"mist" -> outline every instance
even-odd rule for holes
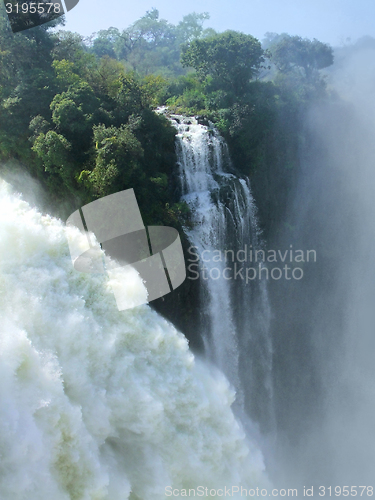
[[[292,244],[296,247],[317,249],[317,263],[306,269],[306,278],[293,289],[284,283],[274,293],[277,313],[273,325],[276,363],[275,376],[278,398],[276,405],[279,426],[277,442],[278,455],[276,476],[281,483],[288,485],[298,484],[310,487],[345,485],[371,485],[374,477],[375,463],[375,369],[374,358],[375,346],[374,325],[375,267],[374,262],[375,170],[375,47],[370,38],[354,45],[336,50],[336,63],[326,75],[331,97],[330,101],[311,107],[305,118],[305,132],[310,141],[301,148],[301,167],[296,193],[290,204],[288,221],[292,230],[279,238],[279,244]]]

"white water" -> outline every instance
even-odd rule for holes
[[[219,185],[212,175],[212,171],[222,174],[222,142],[217,135],[210,135],[208,128],[180,117],[180,123],[175,122],[178,132],[177,138],[178,156],[180,160],[180,173],[184,199],[189,203],[194,215],[194,229],[188,231],[190,240],[198,249],[199,256],[205,250],[211,251],[222,247],[223,242],[227,241],[225,208],[220,202],[216,204],[211,201],[211,193],[219,191]],[[212,339],[205,337],[206,348],[210,356],[227,375],[236,388],[239,389],[238,366],[238,349],[235,334],[235,326],[231,307],[230,288],[228,282],[222,279],[215,281],[209,278],[207,285],[209,292],[208,306],[210,310],[211,329]],[[205,264],[209,272],[214,267],[219,267],[221,272],[226,267],[224,262],[216,263],[211,260]]]
[[[227,261],[213,261],[214,251],[232,250],[236,253],[240,249],[259,248],[259,233],[254,202],[247,179],[240,179],[226,171],[231,164],[226,144],[215,129],[201,125],[194,119],[172,114],[172,122],[177,129],[177,154],[179,161],[183,199],[189,204],[193,215],[194,229],[187,229],[188,236],[200,257],[205,250],[206,262],[199,263],[206,268],[206,280],[202,272],[203,299],[202,308],[209,310],[209,324],[206,329],[205,340],[207,354],[225,374],[236,389],[237,406],[243,410],[246,389],[253,401],[248,406],[254,406],[255,391],[262,394],[258,402],[260,406],[268,406],[265,410],[258,410],[258,414],[266,412],[265,419],[272,419],[272,385],[271,381],[272,363],[272,347],[269,329],[270,314],[266,287],[264,282],[259,282],[252,285],[237,277],[236,281],[224,278],[224,269],[234,264]],[[255,371],[261,372],[260,378],[256,379]],[[261,365],[261,370],[254,368],[255,364]]]
[[[9,186],[1,180],[0,188],[0,500],[122,500],[129,499],[154,500],[165,498],[165,486],[192,488],[201,485],[218,489],[222,485],[240,484],[248,488],[265,485],[261,454],[245,437],[230,408],[234,396],[223,375],[213,372],[190,353],[186,339],[147,305],[119,313],[107,276],[77,273],[72,266],[66,238],[73,235],[74,229],[66,229],[61,222],[48,216],[43,216],[18,197],[11,194]],[[143,284],[134,272],[127,277],[127,286],[132,287],[134,294],[143,293]]]

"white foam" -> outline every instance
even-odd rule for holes
[[[261,453],[248,443],[230,408],[234,396],[225,378],[193,356],[183,335],[146,305],[122,312],[118,311],[108,276],[78,273],[73,268],[68,249],[66,233],[73,231],[54,218],[43,216],[18,197],[11,194],[9,186],[1,180],[0,194],[0,499],[5,500],[79,500],[114,500],[137,499],[150,500],[165,498],[165,487],[171,484],[175,488],[204,486],[218,488],[222,485],[241,484],[247,488],[265,485]],[[135,296],[142,292],[142,284],[134,273],[131,286]]]

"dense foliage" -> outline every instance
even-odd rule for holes
[[[317,71],[333,64],[333,49],[325,44],[315,39],[313,40],[303,39],[298,36],[291,36],[284,34],[278,42],[270,44],[270,51],[274,62],[279,69],[284,72],[297,71],[302,71],[306,77],[311,78],[315,72],[317,76]]]
[[[155,96],[163,83],[156,77],[141,78],[133,72],[127,72],[122,64],[108,57],[98,58],[84,45],[80,36],[70,33],[49,33],[47,29],[40,27],[14,35],[3,16],[1,20],[0,57],[1,70],[0,137],[0,155],[2,160],[17,159],[48,188],[52,201],[57,206],[61,201],[69,199],[74,203],[86,203],[98,197],[132,187],[136,190],[138,200],[146,223],[166,223],[178,225],[178,215],[183,215],[184,209],[173,194],[172,171],[175,164],[174,141],[175,132],[166,118],[153,112]]]
[[[180,201],[173,171],[176,162],[174,146],[175,132],[165,117],[152,111],[159,105],[168,105],[171,111],[197,115],[214,123],[227,139],[236,170],[251,177],[263,226],[267,229],[272,226],[273,214],[282,206],[293,183],[293,171],[298,161],[298,151],[301,135],[299,115],[306,103],[325,95],[325,84],[318,70],[332,64],[332,50],[324,44],[287,35],[268,34],[264,46],[252,36],[232,31],[220,33],[202,27],[209,14],[188,14],[175,26],[160,18],[157,10],[153,9],[121,33],[116,27],[104,30],[85,40],[80,35],[65,31],[51,31],[47,25],[13,35],[3,11],[0,20],[0,156],[1,160],[16,159],[46,186],[56,206],[65,199],[76,205],[131,187],[135,189],[146,223],[176,225],[187,223],[188,210]]]
[[[263,61],[263,51],[260,42],[252,36],[232,31],[227,31],[221,34],[217,34],[201,39],[195,40],[188,45],[184,47],[181,59],[183,65],[193,67],[196,71],[198,77],[203,80],[210,76],[212,80],[211,84],[216,88],[234,92],[235,96],[241,96],[246,90],[248,82],[256,75]]]
[[[157,74],[166,77],[172,77],[186,73],[180,62],[180,48],[182,44],[188,43],[197,38],[207,36],[215,31],[209,29],[203,30],[203,22],[209,18],[207,13],[200,14],[194,13],[184,16],[182,20],[177,26],[159,18],[159,13],[156,8],[146,13],[143,17],[121,32],[116,28],[99,31],[93,40],[90,50],[99,57],[106,56],[120,60],[127,69],[136,71],[141,75]]]

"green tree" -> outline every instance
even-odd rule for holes
[[[127,28],[121,32],[116,28],[111,28],[99,31],[93,39],[90,51],[100,57],[106,56],[122,61],[128,70],[134,70],[142,76],[155,74],[167,77],[172,77],[186,73],[180,62],[181,44],[190,42],[196,38],[207,36],[208,33],[212,34],[212,30],[203,30],[203,24],[210,16],[206,13],[193,13],[186,15],[178,25],[174,25],[159,17],[159,11],[153,8]]]
[[[111,58],[116,58],[115,46],[121,36],[120,31],[116,28],[112,27],[106,30],[100,30],[97,35],[93,42],[91,51],[99,57],[107,56]]]
[[[211,76],[215,85],[219,88],[234,92],[238,96],[244,93],[250,80],[256,76],[261,66],[264,61],[263,52],[260,42],[252,36],[233,31],[225,31],[224,33],[218,34],[201,39],[195,40],[188,45],[184,47],[181,59],[183,66],[187,67],[191,67],[195,69],[199,78],[203,80]]]
[[[53,58],[58,60],[65,59],[70,61],[75,62],[81,59],[82,55],[86,53],[87,49],[82,36],[77,33],[72,32],[64,30],[57,31],[53,35],[55,42],[54,47],[52,52]]]
[[[57,79],[59,85],[63,90],[67,90],[71,85],[79,83],[81,79],[79,75],[75,73],[74,69],[74,63],[65,59],[60,60],[54,60],[52,65],[55,70]]]
[[[77,189],[74,175],[75,165],[70,154],[71,150],[71,144],[62,135],[50,130],[46,134],[42,133],[36,138],[32,149],[38,157],[44,170],[48,174],[47,181],[49,188],[58,192],[63,188],[64,192],[66,188],[73,192]]]
[[[94,65],[90,68],[90,72],[87,74],[85,79],[101,102],[101,107],[106,106],[111,102],[114,107],[117,104],[113,101],[116,99],[121,88],[121,79],[126,75],[124,65],[120,62],[107,56],[103,56],[100,60],[96,60]]]
[[[303,72],[308,80],[315,76],[319,70],[327,67],[333,64],[334,59],[333,50],[330,46],[315,39],[311,40],[297,36],[283,35],[281,40],[275,39],[276,43],[271,43],[269,48],[272,60],[280,71],[285,73],[295,71]]]
[[[12,153],[17,157],[29,162],[30,148],[28,141],[29,127],[30,120],[37,115],[42,115],[47,121],[50,117],[49,105],[56,91],[55,74],[51,66],[52,60],[52,51],[56,42],[49,32],[47,26],[42,26],[20,33],[13,34],[3,8],[0,13],[0,152],[0,157],[7,157]]]
[[[73,64],[72,68],[73,72],[77,74],[85,80],[91,72],[96,63],[96,59],[95,55],[90,53],[88,48],[84,41],[84,38],[79,34],[61,30],[50,34],[54,42],[54,46],[51,52],[53,59],[59,61],[65,60]]]
[[[94,139],[96,151],[96,155],[95,166],[92,172],[83,171],[79,179],[85,181],[86,185],[92,188],[93,192],[98,196],[103,196],[131,186],[131,181],[138,183],[142,183],[144,175],[140,167],[140,160],[143,155],[143,149],[140,143],[132,132],[131,127],[124,125],[119,128],[100,125],[94,127]]]
[[[58,131],[66,137],[72,144],[76,153],[86,150],[89,146],[92,138],[92,127],[94,123],[94,114],[97,110],[99,106],[99,101],[92,89],[86,82],[79,82],[76,84],[71,85],[67,91],[60,94],[55,95],[50,105],[52,112],[52,120]]]
[[[193,12],[183,17],[182,22],[181,20],[175,29],[177,40],[179,44],[183,44],[192,42],[195,39],[201,38],[203,36],[207,33],[203,28],[203,23],[210,18],[209,14],[206,12],[200,14]],[[211,35],[211,30],[209,32]]]

